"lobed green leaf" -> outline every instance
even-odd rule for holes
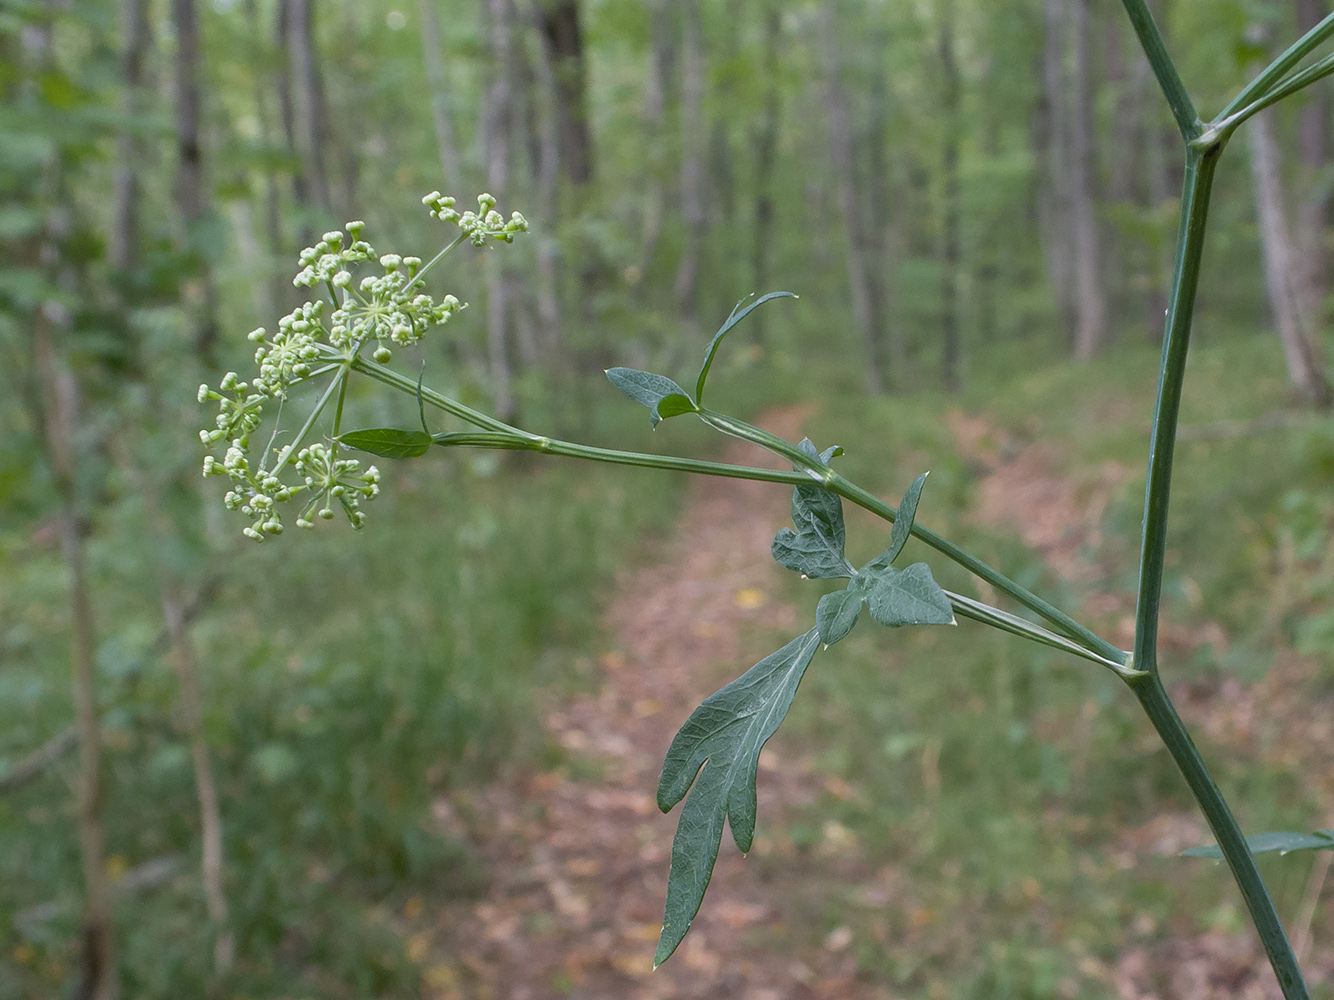
[[[771,546],[771,555],[779,563],[810,578],[826,579],[848,577],[854,573],[844,554],[845,530],[841,497],[817,486],[802,486],[795,487],[791,504],[792,519],[797,530],[785,527],[777,533]]]
[[[607,369],[606,375],[613,384],[629,397],[649,409],[651,424],[655,427],[660,420],[687,413],[697,412],[698,408],[679,385],[668,377],[624,367]]]
[[[824,645],[832,645],[848,635],[858,620],[865,594],[851,587],[842,591],[838,591],[823,595],[817,607],[816,621],[820,640]]]
[[[372,428],[347,432],[338,437],[340,444],[387,458],[407,458],[421,456],[428,451],[432,443],[432,436],[424,431],[412,431],[393,428]]]
[[[744,854],[752,845],[757,811],[756,781],[760,751],[784,719],[800,682],[820,643],[814,628],[767,657],[704,701],[691,715],[672,741],[665,759],[657,793],[658,806],[666,813],[687,795],[673,843],[664,919],[654,962],[656,968],[678,947],[698,912],[715,866],[725,818],[738,847]]]
[[[916,563],[901,571],[887,567],[862,570],[853,582],[864,592],[872,617],[881,624],[890,627],[931,624],[944,625],[956,624],[949,598],[935,581],[927,563]]]

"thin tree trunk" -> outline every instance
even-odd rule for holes
[[[579,0],[538,0],[537,13],[538,26],[552,71],[557,98],[555,110],[561,166],[565,176],[573,185],[582,186],[591,182],[594,176],[593,142],[587,111],[587,74]]]
[[[1067,31],[1066,0],[1045,0],[1043,63],[1044,87],[1042,123],[1046,149],[1046,174],[1045,195],[1039,202],[1049,274],[1056,302],[1058,319],[1063,336],[1071,342],[1075,321],[1073,268],[1072,180],[1070,130],[1069,82],[1065,64]]]
[[[1094,167],[1092,144],[1093,125],[1088,44],[1088,0],[1074,0],[1074,112],[1071,122],[1071,165],[1073,172],[1071,224],[1073,228],[1076,299],[1074,345],[1076,359],[1087,360],[1102,347],[1106,337],[1106,302],[1101,280],[1101,247],[1093,193]]]
[[[680,0],[683,19],[681,123],[682,155],[680,178],[680,199],[685,232],[674,288],[679,314],[687,324],[693,325],[697,322],[699,261],[704,239],[706,222],[703,199],[703,139],[702,104],[704,88],[704,60],[700,0]]]
[[[650,0],[650,22],[651,44],[643,116],[648,143],[647,172],[641,233],[641,271],[646,274],[651,267],[661,232],[662,219],[665,211],[667,159],[664,151],[667,96],[675,60],[675,25],[671,0]]]
[[[537,267],[536,295],[538,319],[538,350],[543,362],[549,369],[564,370],[566,366],[559,300],[559,247],[555,233],[559,215],[557,193],[559,162],[559,146],[556,106],[559,99],[554,70],[544,49],[534,62],[536,88],[537,158],[536,177],[539,213],[546,225],[537,235],[536,261]]]
[[[1294,249],[1283,205],[1281,164],[1270,111],[1255,116],[1247,126],[1247,131],[1266,279],[1273,315],[1280,337],[1291,383],[1310,401],[1322,408],[1330,406],[1331,390],[1324,364],[1299,292]]]
[[[944,140],[942,160],[944,215],[942,230],[943,309],[942,322],[942,383],[947,392],[957,392],[960,387],[960,318],[962,310],[960,280],[961,218],[959,168],[961,119],[961,87],[954,49],[954,0],[941,0],[939,54],[943,84],[942,105]]]
[[[1326,311],[1325,304],[1330,291],[1330,279],[1326,235],[1330,212],[1330,192],[1326,174],[1328,169],[1329,123],[1332,107],[1326,87],[1313,87],[1307,91],[1298,113],[1298,139],[1299,189],[1302,193],[1302,202],[1296,220],[1296,243],[1299,250],[1298,292],[1307,316],[1311,318],[1313,334],[1324,326]],[[1325,0],[1297,0],[1298,32],[1304,33],[1314,27],[1328,12]]]
[[[447,191],[460,184],[462,180],[450,106],[449,92],[442,55],[442,42],[439,18],[435,0],[420,0],[425,73],[431,98],[432,117],[443,178],[441,188]]]
[[[200,81],[203,59],[197,11],[194,0],[172,0],[172,15],[176,46],[174,71],[177,160],[175,199],[183,230],[181,242],[188,249],[200,283],[199,300],[192,305],[195,352],[203,364],[212,367],[217,341],[217,292],[208,256],[197,251],[198,229],[211,209],[207,186],[201,136],[202,99]]]
[[[512,84],[513,69],[512,34],[514,12],[511,0],[486,0],[491,44],[492,78],[488,89],[484,116],[486,121],[486,169],[488,190],[496,197],[503,200],[509,181],[513,107]],[[497,414],[503,419],[512,418],[514,403],[512,395],[508,340],[510,284],[498,255],[492,254],[486,259],[488,358]]]
[[[294,128],[298,150],[302,159],[310,203],[327,212],[332,212],[331,196],[324,156],[327,131],[327,113],[323,96],[323,87],[316,43],[313,0],[283,0],[288,10],[288,49],[291,57],[294,103]]]
[[[755,148],[754,221],[752,252],[753,289],[762,294],[768,291],[774,211],[774,176],[782,108],[779,72],[779,61],[781,38],[781,12],[772,0],[764,15],[762,70],[765,88],[761,116],[753,143]],[[752,318],[756,343],[765,344],[767,340],[766,312],[759,309]]]
[[[139,173],[143,168],[142,144],[136,134],[137,120],[143,112],[146,94],[144,83],[144,63],[150,44],[150,33],[146,0],[121,0],[121,18],[124,37],[122,56],[122,73],[124,92],[123,109],[128,122],[118,139],[118,154],[114,180],[114,214],[107,255],[112,266],[120,271],[128,270],[138,258],[140,199]]]
[[[850,296],[854,321],[861,335],[866,356],[866,384],[868,392],[879,395],[884,389],[881,339],[874,312],[874,301],[865,246],[861,208],[857,188],[853,142],[847,94],[841,82],[840,51],[842,42],[837,29],[837,0],[828,0],[824,12],[824,50],[826,116],[829,130],[830,160],[835,174],[838,199],[844,223]]]
[[[34,323],[35,358],[43,403],[46,445],[60,502],[59,528],[62,550],[69,574],[72,653],[72,686],[79,745],[79,770],[76,780],[78,829],[85,889],[80,984],[75,995],[78,1000],[115,1000],[119,993],[112,934],[110,889],[107,877],[100,753],[101,739],[94,660],[96,645],[95,625],[86,579],[84,543],[76,499],[74,442],[78,421],[78,389],[71,374],[58,370],[51,335],[52,314],[59,314],[59,306],[41,306]]]

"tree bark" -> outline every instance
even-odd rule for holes
[[[884,391],[882,337],[876,321],[871,278],[865,245],[860,197],[858,192],[850,110],[847,94],[841,81],[840,50],[841,42],[837,21],[837,0],[827,0],[824,11],[824,36],[823,55],[826,80],[825,90],[826,116],[829,132],[830,159],[835,175],[838,200],[844,224],[847,265],[853,318],[862,339],[866,362],[865,371],[867,391],[874,395]]]
[[[536,91],[537,164],[536,171],[538,211],[545,224],[537,235],[536,261],[537,267],[536,297],[538,318],[537,347],[541,360],[548,369],[565,370],[566,364],[559,298],[559,246],[556,235],[559,213],[558,201],[559,139],[557,120],[558,91],[554,71],[544,47],[541,56],[534,60]]]
[[[442,54],[442,41],[436,0],[420,0],[425,73],[430,92],[432,117],[441,169],[443,174],[441,189],[447,191],[462,183],[459,156],[455,140],[448,88]]]
[[[78,1000],[113,1000],[120,995],[112,932],[110,888],[107,876],[100,752],[101,730],[97,705],[95,664],[96,630],[87,586],[83,535],[77,506],[73,444],[78,424],[78,387],[70,373],[57,370],[50,328],[64,310],[51,302],[39,308],[34,325],[34,352],[43,403],[46,446],[60,503],[59,528],[62,551],[69,575],[72,653],[72,686],[79,745],[79,769],[75,784],[78,830],[85,888],[80,983],[75,995]]]
[[[1106,337],[1106,302],[1101,277],[1101,244],[1094,200],[1094,166],[1092,146],[1093,117],[1090,82],[1090,60],[1088,50],[1088,0],[1073,0],[1074,71],[1074,95],[1075,109],[1071,122],[1071,167],[1073,171],[1071,224],[1073,228],[1076,299],[1074,343],[1075,358],[1088,360],[1102,347]]]
[[[487,92],[485,112],[486,128],[485,160],[488,190],[502,202],[509,184],[511,135],[513,124],[513,36],[514,10],[512,0],[487,0],[486,6],[491,47],[491,80]],[[488,359],[496,410],[501,419],[512,419],[514,404],[511,387],[512,372],[509,358],[510,290],[503,263],[494,253],[486,258]]]
[[[1067,342],[1072,342],[1075,323],[1075,288],[1072,263],[1074,258],[1072,213],[1071,124],[1069,75],[1066,71],[1066,41],[1067,33],[1066,0],[1044,0],[1043,89],[1043,111],[1040,122],[1045,148],[1046,176],[1039,202],[1039,208],[1050,280],[1053,288],[1059,326]]]
[[[1330,190],[1325,175],[1328,165],[1329,127],[1331,104],[1327,87],[1312,87],[1305,92],[1298,114],[1298,145],[1299,189],[1302,193],[1302,203],[1296,219],[1296,240],[1299,269],[1297,285],[1304,309],[1311,321],[1313,334],[1324,326],[1326,315],[1326,301],[1330,291],[1330,278],[1326,236],[1330,212]],[[1316,25],[1328,12],[1325,0],[1297,0],[1298,33],[1304,33]]]
[[[698,272],[706,225],[703,197],[703,137],[702,104],[704,88],[704,59],[701,14],[699,0],[680,0],[683,22],[681,122],[682,154],[680,177],[680,200],[685,232],[674,288],[679,314],[689,326],[697,323],[698,303]]]
[[[1299,277],[1293,244],[1283,205],[1281,162],[1272,123],[1272,112],[1266,111],[1255,116],[1246,127],[1251,156],[1252,173],[1266,279],[1274,320],[1279,333],[1291,383],[1311,402],[1324,409],[1330,405],[1332,396],[1322,354],[1315,339],[1310,317],[1306,314],[1298,285]]]
[[[764,14],[763,51],[761,65],[765,89],[761,114],[753,143],[755,151],[754,218],[752,249],[753,290],[762,294],[768,291],[774,216],[774,177],[782,110],[780,78],[781,12],[772,0]],[[764,310],[758,310],[752,317],[756,342],[762,345],[767,342],[767,325]]]
[[[150,33],[146,0],[121,0],[121,19],[124,36],[122,58],[123,107],[127,122],[118,139],[118,155],[114,179],[114,204],[113,223],[108,248],[109,263],[118,270],[126,271],[134,267],[139,258],[140,232],[140,194],[139,173],[142,168],[142,144],[136,134],[137,119],[143,113],[146,90],[144,83],[144,64],[150,45]]]
[[[593,141],[588,119],[587,74],[579,0],[539,0],[537,10],[538,27],[552,72],[558,100],[555,107],[560,158],[563,173],[573,185],[582,186],[591,182],[594,176]]]
[[[317,47],[312,0],[281,0],[287,7],[288,49],[290,53],[293,87],[293,124],[297,150],[303,162],[303,170],[309,203],[327,212],[332,212],[332,203],[325,158],[328,119]]]
[[[193,338],[196,355],[205,366],[212,367],[217,344],[217,291],[208,256],[196,245],[200,238],[199,228],[211,211],[211,200],[208,193],[201,135],[202,97],[200,81],[203,59],[197,11],[194,0],[172,0],[172,15],[176,46],[174,71],[177,160],[175,199],[183,231],[180,242],[187,250],[198,281],[198,292],[192,303]]]
[[[957,392],[960,387],[961,291],[960,286],[961,218],[959,168],[961,120],[961,86],[954,48],[954,0],[940,0],[940,29],[939,52],[943,85],[942,104],[944,139],[942,154],[943,193],[942,258],[943,293],[942,336],[942,383],[947,392]]]
[[[667,158],[664,151],[667,98],[676,58],[676,26],[673,16],[672,0],[650,0],[650,19],[651,51],[649,56],[643,116],[647,140],[647,171],[641,232],[641,272],[646,274],[652,266],[660,234],[666,199]]]

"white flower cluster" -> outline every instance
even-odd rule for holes
[[[484,246],[488,236],[504,243],[512,243],[516,234],[529,231],[527,220],[518,212],[513,212],[508,221],[495,208],[497,201],[492,195],[484,193],[478,197],[479,208],[477,212],[469,211],[459,213],[454,207],[456,199],[442,195],[437,191],[424,197],[421,202],[429,208],[432,216],[448,223],[456,224],[474,246]]]
[[[432,327],[442,325],[465,306],[452,294],[437,301],[423,290],[421,258],[381,254],[361,238],[363,222],[349,222],[344,232],[326,232],[317,244],[302,251],[294,286],[327,291],[329,297],[308,301],[281,319],[274,334],[260,327],[249,334],[258,372],[248,383],[230,371],[216,388],[200,385],[199,402],[217,401],[220,409],[213,426],[199,432],[205,445],[226,451],[205,457],[203,475],[229,476],[233,487],[224,500],[228,509],[240,511],[252,520],[243,534],[257,541],[283,532],[277,504],[305,493],[308,500],[296,522],[299,527],[313,527],[313,515],[331,519],[336,502],[358,529],[366,519],[358,504],[378,496],[380,474],[373,465],[363,472],[358,461],[339,457],[339,443],[302,445],[300,440],[274,451],[272,441],[255,462],[250,455],[251,437],[262,423],[265,402],[286,400],[291,386],[335,368],[345,369],[362,348],[374,342],[373,360],[383,364],[393,357],[389,344],[408,347]],[[481,245],[490,237],[509,244],[516,233],[527,231],[527,222],[516,212],[507,222],[494,210],[495,199],[483,194],[479,199],[480,212],[453,212],[453,200],[435,193],[424,200],[433,216],[456,223],[473,244]],[[280,474],[292,465],[300,481],[286,484]],[[357,268],[378,265],[378,272],[353,277]]]

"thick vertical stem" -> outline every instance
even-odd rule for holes
[[[1190,787],[1213,832],[1236,881],[1287,1000],[1309,1000],[1309,995],[1290,945],[1240,828],[1200,757],[1158,676],[1157,641],[1173,452],[1211,188],[1222,145],[1213,144],[1203,148],[1188,146],[1173,288],[1169,306],[1148,467],[1133,665],[1148,674],[1130,684]]]

